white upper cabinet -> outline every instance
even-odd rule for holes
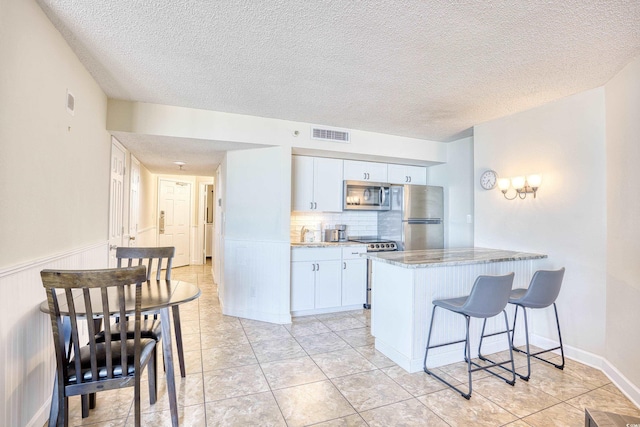
[[[303,156],[293,156],[292,165],[292,211],[315,211],[338,212],[342,211],[343,171],[343,159],[318,158]]]
[[[426,185],[427,181],[426,174],[426,167],[404,165],[392,164],[388,164],[388,182],[392,184],[403,184]]]
[[[382,163],[358,161],[344,160],[344,180],[362,181],[381,182],[387,182],[387,163]]]

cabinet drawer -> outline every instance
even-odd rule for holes
[[[291,262],[300,261],[313,261],[336,260],[340,260],[342,255],[341,248],[293,248],[291,251]]]
[[[365,259],[360,256],[360,254],[368,252],[366,250],[366,245],[361,245],[363,246],[355,246],[343,247],[342,250],[342,258],[343,260],[350,259]]]

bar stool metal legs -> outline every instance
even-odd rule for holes
[[[527,354],[527,375],[517,374],[521,379],[528,381],[531,374],[531,357],[535,358],[562,370],[565,364],[565,360],[562,340],[557,309],[555,301],[560,291],[565,269],[561,269],[554,271],[540,270],[535,273],[528,288],[526,289],[513,289],[508,302],[515,305],[515,312],[512,333],[511,349],[517,352]],[[531,353],[529,338],[529,326],[527,312],[527,308],[545,308],[553,304],[559,342],[559,346]],[[515,338],[515,330],[519,307],[523,309],[524,316],[525,332],[526,351],[521,350],[512,345]],[[557,364],[547,359],[540,357],[541,354],[551,352],[560,349],[561,363]]]
[[[516,373],[520,378],[526,381],[530,380],[531,370],[531,357],[535,358],[541,361],[551,365],[558,369],[563,370],[565,365],[565,360],[557,309],[555,302],[551,305],[553,305],[556,322],[559,341],[559,346],[533,353],[530,350],[527,312],[526,307],[516,304],[512,333],[511,349],[519,353],[527,354],[527,376]],[[515,329],[518,312],[518,307],[522,307],[524,315],[525,332],[526,350],[524,351],[515,347],[513,343],[515,336]],[[561,363],[557,364],[541,357],[539,355],[549,352],[555,351],[556,350],[560,350],[561,358]]]
[[[479,276],[476,280],[470,295],[466,297],[432,301],[434,305],[432,313],[427,341],[423,366],[424,372],[434,377],[462,395],[465,399],[470,399],[472,392],[472,372],[484,370],[503,380],[508,384],[514,386],[516,378],[508,319],[505,310],[514,275],[512,273],[505,276]],[[507,333],[507,342],[510,353],[510,360],[496,363],[492,362],[488,365],[481,365],[472,361],[469,338],[470,332],[470,317],[484,318],[486,323],[486,319],[500,314],[500,311],[504,315],[505,331],[493,335]],[[468,388],[467,392],[449,382],[427,367],[428,356],[431,349],[462,343],[464,341],[464,360],[467,364],[468,382]],[[465,317],[465,339],[434,345],[430,345],[436,308],[444,308]],[[505,377],[490,369],[495,367],[500,367],[511,372],[511,378]],[[511,364],[511,370],[502,365]],[[479,348],[479,355],[482,344],[481,338]]]

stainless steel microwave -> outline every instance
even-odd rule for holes
[[[386,183],[378,183],[362,181],[344,181],[344,191],[343,210],[374,210],[379,211],[390,210],[390,184]]]

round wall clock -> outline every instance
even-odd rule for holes
[[[480,178],[480,183],[483,189],[488,190],[494,189],[497,183],[497,173],[492,170],[488,170],[484,172],[483,173]]]

